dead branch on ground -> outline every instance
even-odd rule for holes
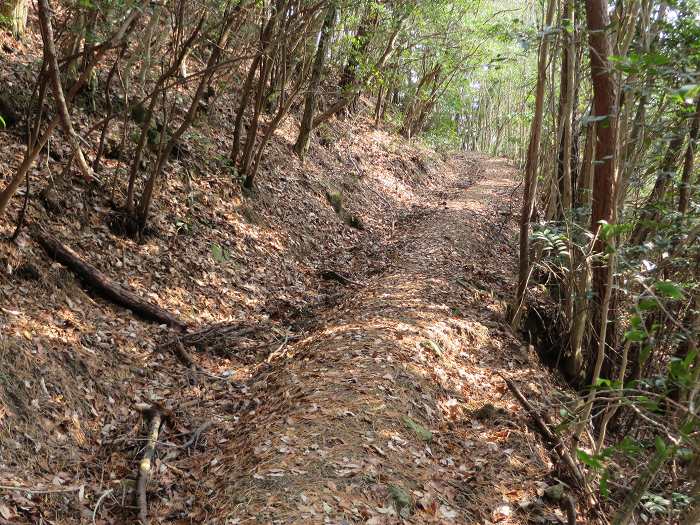
[[[504,376],[499,374],[513,394],[536,424],[537,429],[545,440],[552,446],[554,451],[560,460],[565,466],[578,486],[585,490],[586,486],[584,475],[577,464],[572,457],[561,439],[552,431],[539,412],[531,405],[512,381]]]
[[[63,244],[54,237],[35,228],[32,234],[35,239],[44,249],[51,258],[64,265],[89,287],[105,298],[121,306],[128,308],[136,314],[147,320],[165,324],[179,331],[183,332],[187,329],[187,325],[173,314],[154,304],[148,302],[129,289],[116,283],[92,265],[84,261],[71,249]]]
[[[163,415],[157,407],[150,407],[142,413],[148,422],[147,442],[141,459],[139,463],[139,468],[137,480],[137,502],[139,509],[139,519],[142,525],[148,525],[148,508],[146,487],[151,475],[153,460]]]

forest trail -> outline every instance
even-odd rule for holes
[[[454,173],[444,175],[442,190],[427,192],[397,226],[389,248],[391,252],[385,271],[353,286],[336,306],[317,312],[316,329],[302,340],[273,354],[270,366],[256,377],[250,394],[256,401],[255,410],[242,415],[233,432],[222,434],[228,444],[222,464],[213,469],[221,478],[209,501],[212,509],[224,505],[229,523],[395,523],[401,516],[415,523],[513,523],[525,521],[527,513],[542,511],[525,503],[534,500],[551,465],[498,374],[503,373],[523,380],[528,394],[542,394],[547,381],[535,355],[524,350],[502,320],[513,260],[506,241],[513,227],[514,169],[502,160],[481,158],[474,164],[454,163]]]

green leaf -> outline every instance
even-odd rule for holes
[[[408,493],[402,488],[396,485],[391,485],[389,488],[389,492],[394,502],[396,508],[401,516],[405,518],[409,516],[412,505],[411,499]]]
[[[596,470],[602,470],[604,467],[603,463],[599,460],[597,456],[593,456],[588,454],[588,453],[581,449],[577,449],[576,453],[579,460],[588,466]]]
[[[627,435],[622,441],[615,446],[615,448],[624,453],[628,455],[634,456],[638,455],[642,452],[642,448],[637,441]]]
[[[660,281],[655,284],[655,288],[657,292],[669,298],[674,299],[681,299],[683,296],[683,292],[681,286],[677,284],[670,281]]]
[[[432,432],[421,425],[417,423],[407,416],[403,416],[403,421],[407,428],[415,432],[418,437],[422,440],[427,442],[431,441],[433,436]]]
[[[667,446],[666,444],[661,437],[657,436],[656,435],[655,442],[655,447],[658,453],[664,456],[667,452]]]
[[[634,329],[625,332],[625,340],[632,342],[643,342],[647,337],[646,331]]]
[[[646,297],[647,298],[640,298],[638,302],[638,306],[639,310],[644,311],[654,311],[659,308],[659,304],[658,300],[654,298],[650,298]]]
[[[227,258],[226,252],[222,246],[217,243],[213,243],[211,250],[211,253],[214,260],[220,263],[226,262]]]
[[[601,477],[600,482],[600,492],[603,497],[607,499],[609,496],[608,479],[609,475],[607,470],[606,470]]]

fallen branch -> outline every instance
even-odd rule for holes
[[[146,487],[149,480],[152,468],[152,464],[162,419],[162,413],[158,408],[152,407],[144,412],[144,417],[148,418],[148,424],[147,443],[143,453],[142,459],[139,463],[139,468],[137,482],[137,501],[139,509],[139,519],[142,525],[148,525],[148,509]]]
[[[234,340],[247,338],[261,331],[267,331],[269,325],[259,323],[253,326],[245,324],[218,323],[183,335],[177,335],[163,342],[159,347],[160,351],[175,345],[179,342],[186,347],[193,347],[200,351],[208,350],[217,353],[230,353],[228,351],[232,345]]]
[[[536,424],[537,428],[544,439],[550,444],[557,455],[567,468],[575,481],[580,487],[588,492],[586,489],[585,477],[562,441],[550,428],[541,415],[526,399],[514,383],[503,375],[499,374],[515,397],[525,409]]]
[[[92,265],[84,261],[71,249],[64,245],[51,235],[34,229],[33,236],[51,258],[64,265],[74,273],[84,284],[93,289],[100,295],[116,304],[128,308],[136,314],[147,320],[165,324],[179,331],[186,331],[187,325],[172,314],[160,307],[146,301],[130,290],[114,282]]]
[[[200,371],[198,367],[187,352],[181,340],[178,339],[175,344],[173,348],[174,353],[180,362],[187,367],[188,370],[191,374],[190,380],[190,384],[196,384],[196,378],[194,372]]]
[[[201,425],[193,432],[191,437],[182,446],[183,449],[187,449],[194,446],[195,447],[202,433],[206,431],[210,427],[214,424],[214,421],[210,420]]]
[[[360,286],[362,284],[349,278],[332,269],[324,269],[319,271],[319,275],[324,279],[329,280],[334,280],[344,285],[352,284],[353,285]]]
[[[18,486],[10,486],[0,485],[0,491],[10,491],[25,492],[33,494],[45,494],[62,493],[75,492],[80,490],[82,486],[57,487],[49,488],[38,488]]]

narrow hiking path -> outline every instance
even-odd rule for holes
[[[210,509],[227,508],[214,514],[233,523],[394,523],[401,517],[415,523],[525,522],[524,502],[534,499],[552,465],[497,374],[515,375],[529,395],[542,393],[547,381],[535,355],[526,352],[504,323],[504,310],[514,258],[508,243],[514,229],[514,170],[503,160],[480,158],[470,164],[456,159],[438,191],[427,191],[397,225],[385,270],[348,290],[338,305],[318,312],[310,335],[272,355],[269,366],[254,378],[250,395],[255,401],[253,409],[241,414],[235,429],[219,435],[227,442],[225,456],[211,471],[219,480],[209,498]]]

